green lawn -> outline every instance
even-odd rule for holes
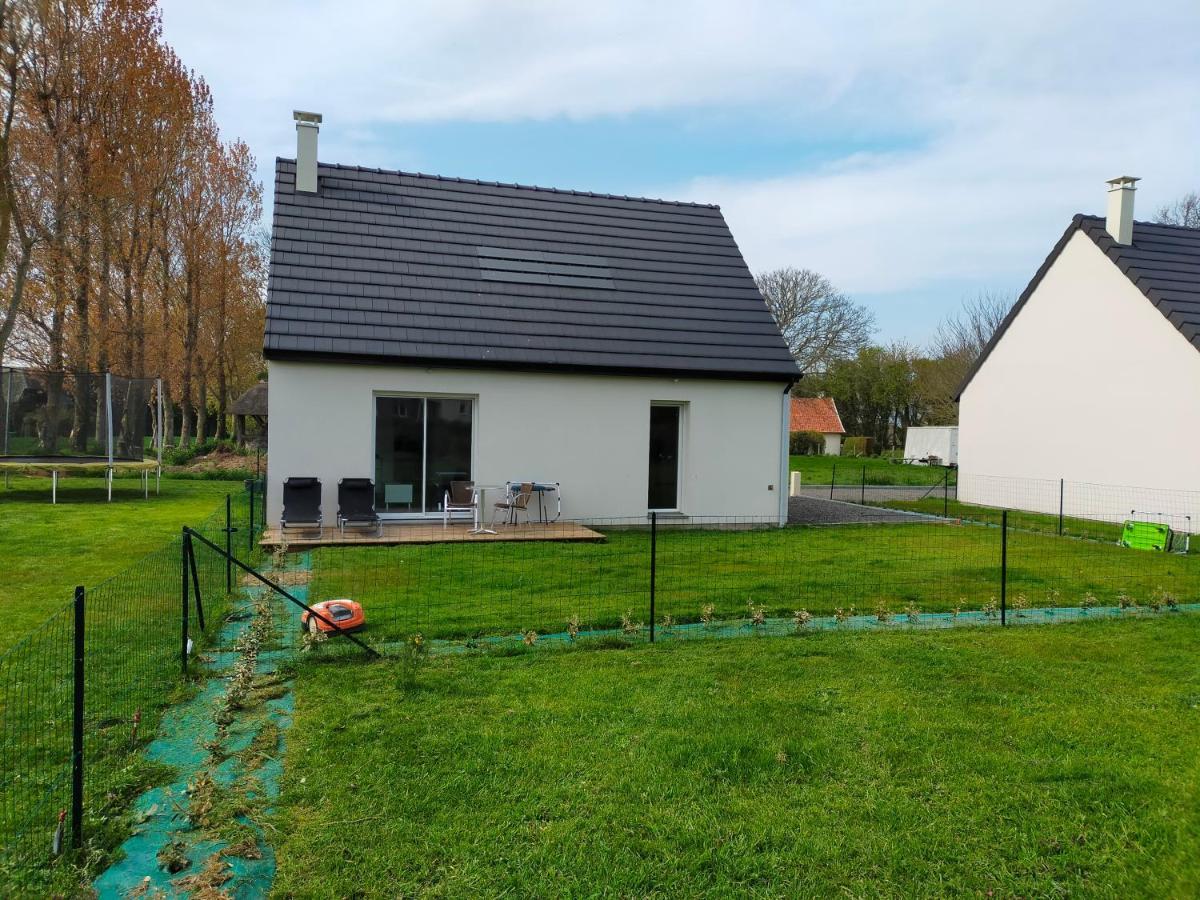
[[[945,468],[895,463],[886,458],[872,457],[850,457],[791,455],[790,460],[790,470],[802,472],[802,485],[857,485],[862,483],[864,471],[867,485],[940,485],[946,473]],[[956,471],[950,470],[950,486],[955,484]]]
[[[773,528],[757,530],[661,530],[658,537],[655,620],[668,615],[677,623],[697,622],[709,604],[715,619],[745,618],[751,603],[773,617],[790,617],[797,608],[828,615],[839,609],[873,615],[881,603],[895,616],[910,604],[925,612],[978,609],[1000,596],[1000,530],[982,525],[916,524]],[[649,621],[649,537],[646,532],[614,530],[604,543],[463,543],[423,546],[325,548],[312,553],[314,599],[348,597],[366,604],[369,640],[396,641],[419,631],[429,638],[460,638],[525,632],[562,633],[573,616],[583,629],[620,627],[623,613],[634,623]],[[1167,592],[1181,602],[1200,602],[1200,562],[1194,557],[1129,550],[1110,544],[1010,530],[1008,544],[1008,586],[1010,604],[1021,598],[1031,606],[1079,606],[1087,597],[1093,605],[1116,605],[1123,593],[1142,605]]]
[[[149,499],[143,499],[139,479],[122,478],[115,481],[113,503],[106,502],[103,477],[68,477],[59,481],[58,504],[51,505],[49,477],[13,477],[8,491],[0,483],[0,544],[4,577],[0,577],[0,607],[5,611],[5,626],[0,632],[0,653],[70,601],[75,584],[91,586],[123,570],[178,535],[182,524],[198,525],[223,505],[225,495],[245,493],[241,481],[162,480],[161,495],[155,496],[153,482]]]
[[[1195,753],[1200,724],[1200,669],[1194,665],[1200,617],[1184,615],[1149,620],[927,633],[845,634],[700,642],[631,649],[434,657],[411,690],[401,688],[396,663],[303,664],[298,674],[296,723],[288,734],[282,802],[274,825],[279,869],[274,896],[672,896],[1196,896],[1200,889],[1200,768]]]
[[[915,511],[940,516],[944,513],[950,517],[996,525],[1000,525],[1003,509],[959,502],[954,500],[944,501],[942,497],[933,496],[917,500],[893,500],[881,501],[877,505],[898,509]],[[1065,535],[1115,543],[1120,537],[1122,524],[1066,516],[1061,524]],[[1057,535],[1059,524],[1058,515],[1029,512],[1018,510],[1009,510],[1009,527]]]
[[[74,632],[69,601],[76,583],[86,585],[85,642],[85,857],[95,865],[124,835],[126,803],[138,790],[162,776],[162,767],[136,755],[153,736],[161,710],[187,688],[180,676],[180,528],[187,523],[220,542],[225,494],[233,494],[235,522],[244,523],[248,517],[247,495],[240,482],[163,480],[162,495],[141,499],[136,480],[118,480],[112,504],[104,502],[103,479],[78,477],[61,482],[58,505],[50,505],[48,481],[34,478],[13,479],[10,491],[0,490],[0,545],[4,569],[0,592],[7,625],[0,637],[0,864],[42,858],[59,810],[70,805],[72,639]],[[197,549],[198,578],[212,635],[225,610],[225,563],[209,551]],[[190,634],[198,650],[206,645],[193,610]],[[132,740],[134,717],[141,717],[136,743]],[[0,867],[0,883],[11,875]]]

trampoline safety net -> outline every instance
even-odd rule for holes
[[[139,461],[156,456],[158,444],[159,382],[154,378],[129,378],[101,373],[49,372],[4,366],[0,371],[0,420],[3,426],[3,438],[0,442],[0,458],[33,460],[52,457],[104,460]]]

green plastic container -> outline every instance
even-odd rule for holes
[[[1171,530],[1169,526],[1159,523],[1131,520],[1124,521],[1120,542],[1122,546],[1137,549],[1161,551],[1165,552],[1169,548],[1171,539]]]

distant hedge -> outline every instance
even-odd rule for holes
[[[802,431],[790,433],[790,455],[818,455],[824,453],[824,436],[821,432]]]
[[[875,442],[873,437],[866,436],[848,436],[843,440],[841,450],[841,455],[852,457],[863,457],[873,455]]]

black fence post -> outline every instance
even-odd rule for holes
[[[657,526],[657,513],[653,511],[650,513],[651,519],[650,570],[650,588],[649,601],[650,605],[649,616],[649,639],[651,643],[655,643],[655,614],[656,592],[656,548]]]
[[[84,774],[85,658],[85,587],[76,586],[74,596],[73,710],[72,749],[71,844],[77,850],[82,844]]]
[[[943,517],[948,519],[948,482],[950,470],[947,466],[943,480]]]
[[[836,482],[836,461],[832,466],[831,478],[830,487],[830,500],[834,499],[834,486]]]
[[[1000,596],[1001,604],[1000,609],[1002,626],[1006,624],[1007,565],[1007,533],[1008,511],[1003,509],[1001,525],[1001,585]]]
[[[860,505],[865,505],[866,470],[865,463],[862,468],[861,483]]]
[[[248,539],[247,548],[248,555],[253,553],[253,546],[255,526],[255,493],[257,485],[257,480],[247,480],[247,486],[249,493]]]
[[[195,595],[195,605],[199,627],[203,633],[206,629],[201,590],[198,577],[198,571],[193,540],[190,531],[186,536],[186,554],[190,570],[193,590]],[[233,557],[227,557],[228,561]]]
[[[185,525],[181,534],[181,672],[186,676],[188,668],[189,618],[189,562],[188,553],[189,537]]]
[[[1064,496],[1065,480],[1060,477],[1060,497],[1058,523],[1058,535],[1062,537],[1063,531],[1064,507]]]
[[[225,516],[225,532],[226,538],[225,542],[226,558],[226,594],[232,593],[232,537],[233,531],[232,522],[231,495],[226,493]]]

